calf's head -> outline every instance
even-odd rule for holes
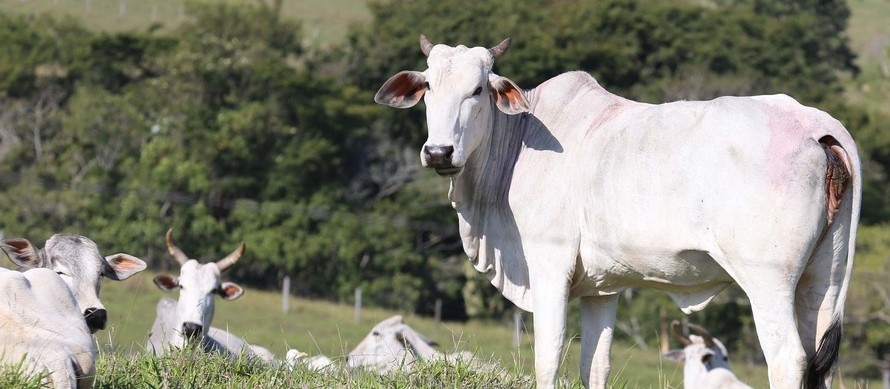
[[[454,176],[461,172],[469,156],[482,142],[490,128],[495,108],[507,114],[518,114],[529,110],[528,102],[522,91],[513,81],[492,72],[494,61],[506,52],[510,44],[510,37],[493,48],[437,45],[433,44],[422,34],[420,40],[421,51],[427,56],[428,69],[422,72],[414,71],[402,71],[388,79],[375,95],[375,102],[398,108],[413,107],[423,96],[427,111],[428,137],[420,153],[422,166],[435,169],[438,174],[444,176]]]
[[[176,314],[177,322],[173,324],[176,334],[173,344],[180,347],[190,340],[199,339],[206,336],[213,318],[215,306],[215,295],[219,296],[226,300],[235,300],[243,294],[243,289],[238,285],[232,282],[221,282],[221,274],[225,271],[239,259],[245,250],[245,246],[243,242],[235,251],[219,261],[203,264],[194,259],[190,259],[183,251],[174,244],[171,229],[166,233],[166,241],[169,253],[181,265],[179,277],[170,274],[158,275],[153,280],[157,287],[163,291],[170,292],[179,289],[179,297],[176,307]]]
[[[0,242],[0,246],[14,263],[24,269],[47,268],[55,271],[71,290],[92,334],[105,327],[107,322],[107,313],[104,306],[99,299],[100,281],[102,277],[116,281],[123,280],[145,269],[146,265],[144,261],[132,255],[121,253],[103,257],[100,253],[96,243],[84,236],[68,234],[55,234],[47,240],[43,249],[38,248],[26,239],[21,238],[5,239]]]
[[[688,328],[698,334],[684,335],[680,329],[680,323],[675,320],[671,323],[671,329],[673,334],[681,343],[685,347],[681,350],[672,350],[664,354],[670,359],[687,363],[700,363],[707,372],[716,368],[723,368],[730,370],[727,350],[720,340],[711,335],[704,327],[691,323],[688,324]]]

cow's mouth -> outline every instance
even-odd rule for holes
[[[448,167],[443,167],[435,168],[436,173],[440,176],[445,177],[450,177],[454,176],[458,174],[462,171],[462,167],[459,167],[452,166]]]

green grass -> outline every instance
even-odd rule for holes
[[[355,323],[353,306],[291,297],[289,313],[282,313],[279,293],[247,290],[243,297],[233,302],[217,300],[214,326],[225,328],[255,344],[268,348],[281,359],[289,348],[294,348],[313,354],[323,354],[340,361],[371,329],[377,322],[399,312],[370,308],[364,308],[361,322]],[[442,322],[438,324],[432,319],[403,314],[407,323],[439,344],[440,351],[451,352],[459,350],[470,351],[483,360],[495,359],[507,370],[533,376],[532,334],[524,334],[521,348],[512,348],[512,331],[506,323],[482,321],[463,323]],[[154,274],[144,273],[124,282],[104,282],[101,297],[109,312],[109,329],[96,335],[101,349],[123,355],[144,355],[144,345],[155,314],[154,306],[164,293],[156,289],[151,280]],[[638,346],[617,342],[613,348],[613,381],[619,386],[635,388],[655,388],[678,387],[682,385],[682,369],[677,363],[661,359],[657,350],[644,351]],[[565,381],[578,388],[579,340],[571,341],[564,356],[562,376]],[[738,366],[737,371],[740,377],[756,387],[767,387],[765,369],[761,366],[752,367]]]
[[[232,302],[217,300],[214,326],[227,329],[253,343],[267,348],[282,360],[288,348],[296,348],[312,355],[323,354],[340,361],[366,336],[375,323],[396,314],[403,314],[406,323],[438,343],[442,352],[471,351],[478,358],[497,361],[506,371],[530,376],[534,374],[532,334],[524,333],[519,350],[512,347],[513,332],[505,322],[473,321],[465,323],[444,322],[438,323],[431,319],[393,311],[365,307],[360,323],[354,322],[354,308],[350,305],[290,297],[290,312],[282,313],[280,293],[247,289],[244,296]],[[136,362],[111,361],[111,363],[142,363],[147,335],[153,321],[157,300],[166,295],[176,298],[176,294],[166,294],[158,290],[151,281],[154,274],[145,272],[123,282],[104,282],[101,297],[109,312],[109,329],[97,334],[97,340],[107,356],[109,350],[122,358],[136,358]],[[682,365],[661,358],[658,349],[642,350],[640,346],[617,341],[612,348],[612,382],[615,387],[640,388],[682,388]],[[562,380],[570,387],[581,387],[578,377],[580,348],[580,341],[576,338],[569,341],[564,356],[561,373]],[[738,377],[756,389],[768,387],[766,366],[749,366],[737,360],[732,368]],[[384,382],[384,387],[418,387],[410,383],[430,379],[425,371],[418,377],[407,374]],[[863,383],[851,377],[844,377],[847,388],[879,387],[877,380]],[[459,371],[437,371],[437,377],[464,374]],[[359,384],[343,379],[359,387],[378,387],[379,382]],[[531,321],[531,315],[525,314],[525,321]],[[100,376],[107,373],[100,370]]]

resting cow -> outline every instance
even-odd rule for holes
[[[582,313],[581,376],[585,386],[605,387],[610,369],[609,359],[618,293],[629,287],[654,288],[668,293],[685,313],[701,310],[724,288],[737,282],[750,300],[757,332],[768,364],[772,388],[799,388],[806,377],[806,388],[829,386],[840,343],[841,322],[852,266],[861,195],[860,162],[854,141],[842,124],[824,112],[802,105],[787,95],[718,98],[710,101],[684,101],[655,105],[631,101],[608,92],[589,74],[577,71],[561,74],[530,90],[521,90],[513,81],[492,72],[493,62],[508,50],[509,38],[494,48],[434,45],[421,35],[421,50],[428,58],[426,71],[402,71],[390,78],[377,93],[374,101],[399,108],[411,107],[424,98],[429,136],[421,150],[421,163],[452,181],[448,197],[457,213],[464,250],[476,268],[515,305],[534,313],[535,366],[538,388],[555,386],[564,339],[567,301],[580,297]]]
[[[93,333],[106,327],[107,313],[98,296],[102,277],[116,281],[124,280],[146,268],[145,262],[132,255],[120,253],[103,257],[100,253],[97,244],[85,236],[69,234],[55,234],[47,240],[43,249],[34,246],[29,240],[21,238],[2,239],[0,246],[14,263],[23,269],[47,268],[57,273],[71,290],[89,329]]]
[[[22,373],[31,376],[44,373],[44,383],[57,389],[68,388],[90,388],[95,378],[95,368],[96,346],[71,291],[62,278],[51,270],[42,268],[18,272],[0,268],[0,315],[0,327],[2,331],[0,338],[0,363],[9,366],[21,366]]]
[[[382,321],[375,325],[369,333],[347,356],[347,367],[352,368],[362,368],[384,373],[411,366],[416,360],[434,361],[438,360],[471,362],[473,358],[471,354],[465,352],[454,354],[442,354],[434,348],[436,343],[418,332],[404,322],[402,316],[397,315]]]
[[[669,359],[684,363],[684,389],[751,389],[751,387],[740,381],[732,372],[729,365],[727,348],[720,341],[701,326],[689,323],[688,328],[699,334],[686,336],[679,331],[680,323],[675,320],[671,326],[674,336],[683,344],[684,348],[680,350],[671,350],[663,355]]]
[[[181,267],[179,277],[167,274],[155,276],[154,282],[161,291],[169,292],[179,289],[179,299],[162,298],[157,305],[156,318],[152,326],[147,347],[150,352],[157,355],[163,355],[171,347],[182,348],[192,341],[198,342],[205,351],[220,353],[229,357],[248,356],[273,365],[277,364],[272,353],[262,347],[250,345],[241,338],[219,328],[211,327],[215,306],[215,294],[228,301],[236,299],[243,294],[243,288],[232,282],[220,282],[221,273],[230,268],[243,254],[245,247],[244,242],[233,252],[217,262],[202,264],[190,258],[172,242],[172,229],[165,234],[168,250]]]

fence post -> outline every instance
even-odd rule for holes
[[[660,345],[661,353],[664,354],[668,352],[670,348],[669,338],[668,334],[669,328],[667,318],[667,312],[665,308],[661,306],[660,313],[661,322],[660,327],[660,332],[659,336],[660,340]]]
[[[356,323],[359,323],[361,320],[362,298],[362,292],[360,287],[355,289],[355,309],[354,318]]]
[[[120,0],[119,3],[119,13],[118,17],[121,18],[125,17],[127,12],[127,1],[125,0]]]
[[[441,321],[442,301],[439,297],[438,297],[435,301],[434,315],[435,323],[440,325]]]
[[[289,309],[289,301],[290,279],[289,275],[283,278],[282,293],[282,313],[288,313]]]
[[[514,310],[513,317],[514,337],[513,342],[514,348],[518,348],[521,346],[522,324],[522,312],[518,310]]]

